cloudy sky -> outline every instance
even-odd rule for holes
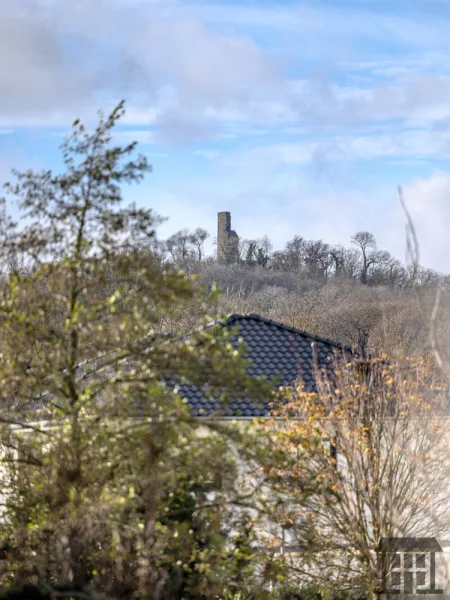
[[[155,169],[140,186],[126,192],[127,196],[169,218],[159,231],[162,238],[181,228],[205,227],[214,237],[217,211],[231,210],[233,226],[241,237],[251,238],[268,234],[278,249],[295,234],[332,243],[348,243],[352,234],[362,229],[374,232],[380,248],[388,250],[403,261],[405,254],[404,218],[398,202],[397,185],[401,183],[420,237],[422,260],[429,267],[450,271],[450,0],[328,0],[304,2],[279,0],[0,0],[0,180],[8,180],[10,168],[59,168],[58,143],[76,116],[92,124],[99,107],[107,111],[125,97],[128,109],[119,133],[125,139],[137,139]]]

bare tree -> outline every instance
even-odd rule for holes
[[[195,257],[195,252],[191,246],[192,242],[192,234],[187,229],[183,229],[170,236],[166,241],[166,248],[173,262],[178,266],[184,265],[188,260]]]
[[[352,279],[356,278],[361,271],[361,259],[359,251],[355,248],[349,248],[339,244],[340,245],[329,246],[329,254],[333,275],[336,277],[343,277]]]
[[[382,307],[379,298],[370,290],[364,287],[347,286],[335,289],[325,288],[323,295],[329,301],[324,301],[325,308],[322,313],[322,322],[326,330],[326,335],[332,338],[351,345],[364,355],[368,352],[372,332],[382,317]]]
[[[305,266],[309,275],[314,278],[326,278],[331,261],[328,244],[326,244],[321,240],[314,241],[312,240],[305,242],[303,256]]]
[[[362,257],[361,282],[366,285],[368,277],[368,271],[371,265],[373,265],[376,261],[376,254],[372,251],[376,249],[376,241],[374,236],[370,232],[364,231],[359,231],[351,239],[351,243],[355,245],[360,249]]]
[[[305,240],[300,236],[295,234],[294,238],[286,243],[284,250],[274,252],[271,262],[271,268],[273,269],[287,271],[299,271],[304,263],[304,252]]]
[[[345,260],[345,250],[344,246],[340,245],[329,246],[329,252],[331,263],[334,269],[334,274],[337,278],[344,274]]]
[[[203,257],[203,250],[205,241],[211,236],[205,229],[201,228],[197,228],[189,237],[189,241],[196,247],[197,251],[198,260],[201,261]]]
[[[382,592],[383,564],[379,549],[382,538],[417,536],[441,536],[448,532],[450,499],[449,490],[450,462],[447,451],[448,435],[442,416],[448,414],[445,408],[446,388],[439,377],[430,373],[426,364],[391,365],[381,362],[361,361],[346,366],[342,362],[334,377],[318,376],[318,392],[305,392],[301,386],[287,391],[274,413],[274,448],[298,459],[284,476],[283,492],[285,501],[274,511],[286,544],[289,577],[294,583],[311,582],[321,589],[331,588],[360,593],[370,592],[377,598]],[[305,493],[313,480],[322,493],[309,496]]]

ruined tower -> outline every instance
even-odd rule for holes
[[[231,216],[230,212],[218,212],[218,219],[217,250],[217,258],[218,262],[228,264],[238,262],[239,255],[238,248],[238,244],[239,238],[235,231],[231,230]]]

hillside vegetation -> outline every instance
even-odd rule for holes
[[[447,292],[450,284],[450,277],[421,266],[403,264],[386,251],[378,250],[374,235],[368,232],[357,232],[348,247],[330,245],[322,241],[309,241],[297,236],[286,243],[283,250],[273,252],[271,240],[266,236],[258,240],[240,240],[240,262],[236,264],[219,264],[213,256],[204,256],[203,245],[209,234],[204,230],[198,228],[195,232],[179,231],[167,240],[155,242],[154,249],[162,262],[174,264],[203,285],[210,294],[209,312],[214,317],[231,313],[254,313],[326,337],[356,346],[366,352],[424,356],[430,354],[429,323],[438,287],[443,291],[437,317],[440,340],[445,349],[450,335],[448,313],[450,306]],[[166,327],[192,328],[196,326],[197,311],[194,305],[189,315],[184,315],[180,323],[166,323]],[[217,288],[221,292],[218,298],[210,293]]]

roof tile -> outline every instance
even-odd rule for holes
[[[219,322],[223,327],[232,328],[239,326],[238,334],[232,337],[231,342],[237,347],[241,337],[246,347],[245,356],[252,361],[249,372],[252,376],[263,376],[271,380],[274,376],[281,375],[281,385],[292,385],[299,376],[308,391],[313,391],[315,387],[313,372],[313,343],[316,347],[316,355],[319,369],[331,369],[335,352],[353,355],[350,347],[262,317],[255,314],[244,315],[230,314],[225,321]],[[211,398],[205,398],[200,390],[194,386],[186,384],[178,385],[180,395],[185,397],[193,413],[198,416],[207,416],[223,414],[231,416],[244,416],[248,417],[263,416],[270,411],[269,401],[263,406],[249,398],[231,400],[226,406]],[[168,386],[173,387],[176,382],[169,382]],[[210,326],[217,325],[213,322]]]

